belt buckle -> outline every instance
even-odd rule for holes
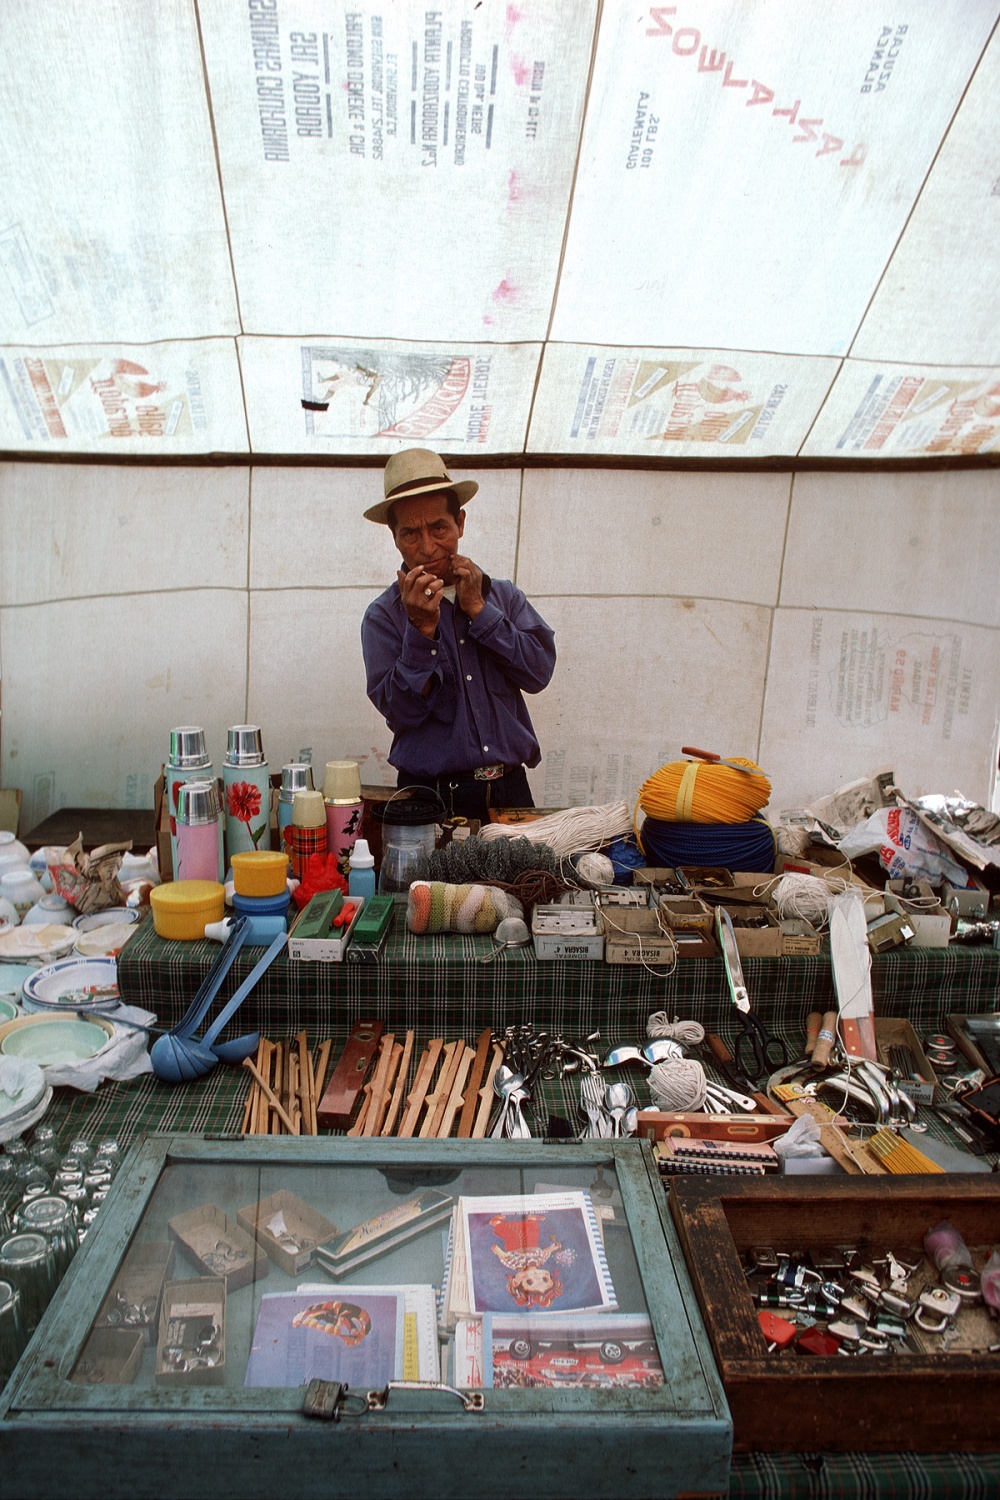
[[[488,782],[501,779],[504,773],[504,765],[501,763],[476,768],[473,774],[475,780]]]

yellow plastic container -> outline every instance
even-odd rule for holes
[[[289,870],[288,856],[283,852],[258,850],[235,853],[231,860],[235,892],[239,895],[250,897],[270,897],[284,894]]]
[[[155,930],[160,937],[182,941],[203,939],[206,924],[220,921],[224,915],[225,889],[221,883],[201,880],[169,882],[153,888],[149,893]]]

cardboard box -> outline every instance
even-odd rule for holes
[[[649,887],[634,886],[630,887],[612,886],[599,889],[595,893],[596,904],[602,908],[616,908],[649,909],[651,904]]]
[[[942,907],[951,914],[969,920],[986,920],[989,911],[990,891],[970,874],[968,888],[953,887],[947,879],[943,880],[940,899]]]
[[[688,889],[730,890],[736,885],[732,872],[722,867],[678,867],[677,874]]]
[[[207,1203],[176,1216],[168,1221],[168,1229],[192,1261],[209,1277],[221,1277],[227,1290],[232,1291],[266,1275],[270,1269],[267,1255],[236,1221],[229,1218],[217,1204]]]
[[[747,889],[752,891],[760,888],[762,893],[761,899],[769,898],[777,881],[774,872],[753,872],[733,871],[732,875],[734,888],[738,890]]]
[[[917,1104],[933,1104],[936,1099],[938,1080],[919,1039],[910,1021],[904,1018],[875,1016],[874,1029],[879,1061],[886,1066],[890,1066],[889,1048],[897,1046],[906,1047],[912,1055],[916,1064],[916,1070],[921,1076],[919,1080],[903,1075],[895,1085],[900,1091],[904,1092]]]
[[[874,953],[881,953],[901,945],[913,938],[913,929],[907,918],[896,912],[888,912],[867,923],[867,938],[869,946]]]
[[[72,1372],[71,1379],[76,1383],[110,1385],[130,1384],[135,1378],[141,1362],[144,1340],[142,1331],[102,1326],[93,1329]]]
[[[140,1335],[145,1345],[153,1344],[164,1284],[172,1274],[176,1247],[174,1242],[162,1240],[136,1242],[132,1245],[95,1320],[95,1327],[117,1328],[125,1325]],[[140,1321],[134,1320],[137,1311]]]
[[[659,910],[668,927],[675,932],[700,932],[711,938],[715,926],[714,911],[699,896],[692,894],[682,896],[663,895],[659,899]]]
[[[786,918],[778,920],[782,935],[782,956],[818,956],[822,950],[822,937],[805,918]]]
[[[633,871],[633,885],[651,885],[662,888],[662,893],[682,893],[686,888],[685,884],[674,867],[643,867]]]
[[[289,933],[287,952],[290,959],[308,962],[341,962],[348,947],[352,930],[363,908],[363,898],[351,897],[357,906],[347,929],[333,928],[324,936],[306,938],[296,934],[305,912],[299,913]]]
[[[164,1290],[158,1333],[155,1379],[158,1384],[166,1386],[222,1385],[226,1381],[226,1282],[220,1278],[206,1277],[167,1283]],[[170,1350],[191,1351],[190,1356],[171,1356]],[[189,1358],[199,1361],[194,1368],[182,1368]]]
[[[258,1240],[271,1260],[290,1276],[296,1276],[312,1262],[315,1248],[334,1238],[339,1232],[338,1227],[287,1189],[279,1191],[237,1211],[237,1221]]]
[[[764,957],[777,957],[782,955],[782,935],[779,923],[772,910],[765,904],[754,902],[739,902],[729,899],[722,904],[729,913],[733,924],[737,950],[741,959]],[[749,920],[756,924],[752,926],[743,925]]]
[[[938,901],[930,885],[925,881],[909,882],[891,880],[886,882],[885,897],[887,911],[895,912],[906,918],[913,929],[912,946],[927,948],[947,947],[951,933],[951,918]],[[904,888],[912,889],[915,884],[919,894],[916,898],[902,896]]]
[[[673,930],[672,934],[676,947],[678,959],[703,959],[715,956],[717,948],[712,934],[694,930]]]
[[[595,907],[566,907],[555,904],[537,904],[532,914],[532,933],[535,956],[539,961],[562,960],[572,961],[581,960],[599,961],[603,958],[605,941],[601,915]]]
[[[673,935],[662,921],[658,912],[648,907],[607,910],[603,914],[605,950],[605,963],[672,967],[677,957],[677,948]]]

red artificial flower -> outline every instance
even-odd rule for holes
[[[261,792],[257,786],[246,782],[235,782],[227,790],[227,811],[230,816],[249,825],[252,819],[260,814],[261,806]]]

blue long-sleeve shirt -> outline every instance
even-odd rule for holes
[[[522,694],[541,691],[551,679],[556,659],[554,633],[512,582],[483,577],[484,608],[474,621],[448,599],[442,599],[438,631],[430,640],[408,621],[397,581],[371,603],[364,616],[361,631],[368,695],[393,732],[389,763],[412,774],[435,776],[495,763],[537,765],[541,753]]]

